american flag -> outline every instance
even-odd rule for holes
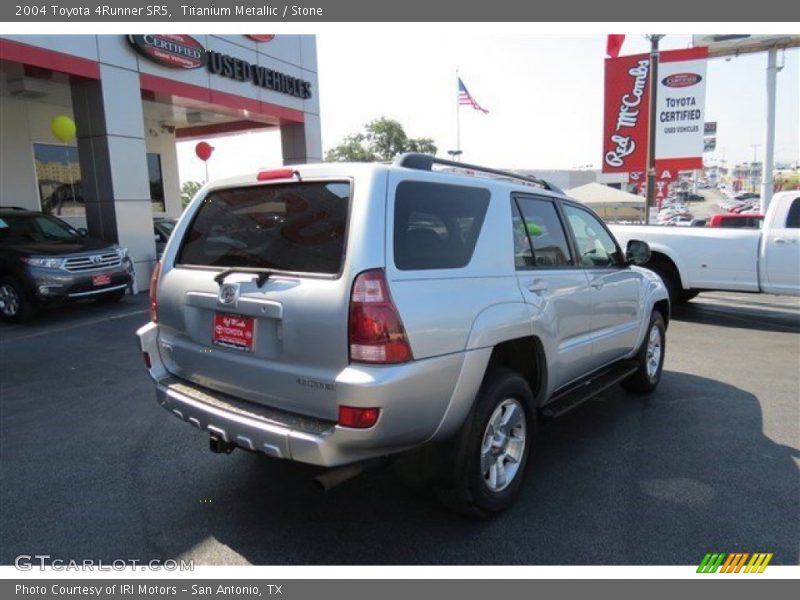
[[[460,77],[458,79],[458,101],[459,105],[468,105],[477,110],[487,115],[489,111],[480,106],[470,94]]]

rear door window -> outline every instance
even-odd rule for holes
[[[532,256],[528,257],[517,253],[515,247],[515,263],[518,268],[533,267],[548,268],[573,266],[572,259],[565,233],[553,201],[524,197],[517,197],[516,202],[523,217],[519,223],[514,222],[515,232],[515,245],[521,233],[527,237],[532,248]]]
[[[397,268],[403,270],[415,270],[457,268],[465,267],[471,259],[488,207],[490,196],[489,190],[482,188],[411,181],[404,181],[398,185],[395,198],[394,225],[394,257]]]
[[[228,268],[234,267],[261,268],[286,272],[334,275],[341,272],[345,249],[345,243],[351,193],[349,181],[329,181],[252,186],[213,191],[204,199],[184,237],[176,263],[183,266],[198,266]]]
[[[788,212],[787,217],[786,224],[786,228],[800,228],[800,198],[795,198],[793,201]]]

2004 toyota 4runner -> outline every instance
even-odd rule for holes
[[[410,153],[389,164],[321,164],[297,166],[212,183],[199,192],[179,222],[151,281],[151,321],[137,332],[160,405],[210,435],[212,450],[227,452],[238,446],[279,458],[330,467],[328,485],[388,456],[399,455],[422,472],[434,470],[436,487],[448,505],[484,516],[508,507],[520,488],[539,416],[556,416],[618,382],[634,392],[652,392],[661,376],[670,306],[666,290],[658,275],[635,265],[647,261],[650,251],[645,243],[631,240],[624,254],[603,222],[590,210],[543,181],[442,160]]]

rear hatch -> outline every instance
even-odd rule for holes
[[[348,363],[347,325],[350,279],[344,273],[352,200],[352,180],[342,178],[245,185],[209,191],[188,222],[179,226],[167,252],[157,294],[160,353],[168,371],[177,377],[254,402],[322,419],[336,420],[335,377]]]

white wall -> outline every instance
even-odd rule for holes
[[[147,152],[160,154],[161,160],[162,176],[165,199],[166,213],[154,213],[154,216],[168,216],[177,218],[182,212],[180,196],[180,184],[175,135],[162,128],[159,122],[145,120],[145,141]]]
[[[29,123],[28,102],[0,96],[0,128],[3,132],[0,136],[0,205],[19,206],[38,210],[40,206]]]
[[[71,107],[57,105],[28,100],[21,100],[4,96],[0,100],[0,127],[2,131],[0,138],[0,205],[20,206],[34,210],[41,210],[33,150],[33,143],[62,144],[53,135],[50,129],[50,123],[55,116],[62,114],[73,117]],[[63,216],[63,219],[76,227],[82,227],[86,224],[84,218]],[[75,147],[74,140],[68,146]]]

